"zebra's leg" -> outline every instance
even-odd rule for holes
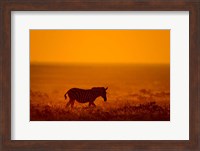
[[[75,107],[74,106],[75,100],[72,100],[71,103],[71,108]]]
[[[92,104],[95,108],[96,106],[93,101]]]
[[[70,103],[71,104],[70,100],[66,105],[66,107],[69,107]]]
[[[75,100],[70,99],[66,106],[67,107],[68,107],[74,102],[72,101],[76,101]]]
[[[89,108],[92,104],[92,102],[89,102]]]

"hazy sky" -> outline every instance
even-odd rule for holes
[[[170,60],[170,30],[30,30],[30,53],[31,63],[50,63],[52,64],[57,63],[61,64],[74,63],[126,63],[124,64],[133,63],[158,64],[169,64]]]

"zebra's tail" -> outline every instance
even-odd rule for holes
[[[69,92],[66,92],[64,96],[65,100],[67,99],[67,93]]]

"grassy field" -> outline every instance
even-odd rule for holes
[[[132,97],[135,98],[134,103],[125,100],[117,103],[113,104],[109,102],[104,102],[96,107],[88,107],[88,104],[76,104],[74,108],[66,108],[66,103],[63,102],[54,104],[48,94],[39,92],[31,92],[31,98],[36,100],[31,100],[30,109],[30,120],[33,121],[170,121],[170,104],[162,103],[162,99],[169,99],[169,93],[163,92],[153,93],[149,90],[142,89],[136,94],[132,94]],[[154,100],[159,100],[159,102],[153,101]]]

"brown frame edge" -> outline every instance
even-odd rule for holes
[[[121,0],[109,0],[105,1],[95,0],[45,0],[42,1],[38,0],[1,0],[0,5],[0,83],[1,81],[0,90],[0,150],[6,151],[9,150],[23,151],[38,150],[45,150],[49,151],[54,150],[123,150],[172,150],[194,151],[200,150],[200,88],[200,35],[200,0],[170,0],[166,1],[158,0],[144,0],[141,2],[137,0],[129,0],[125,1]],[[106,140],[100,141],[95,140],[85,141],[81,140],[75,141],[26,141],[28,140],[18,141],[11,140],[11,11],[29,11],[27,10],[34,11],[73,11],[190,11],[190,31],[189,38],[190,50],[189,54],[190,64],[190,75],[189,79],[190,83],[189,87],[190,91],[190,116],[189,114],[190,122],[190,141],[177,140],[175,141],[171,140],[161,141],[163,140],[139,141],[140,140],[132,141],[104,141]]]

